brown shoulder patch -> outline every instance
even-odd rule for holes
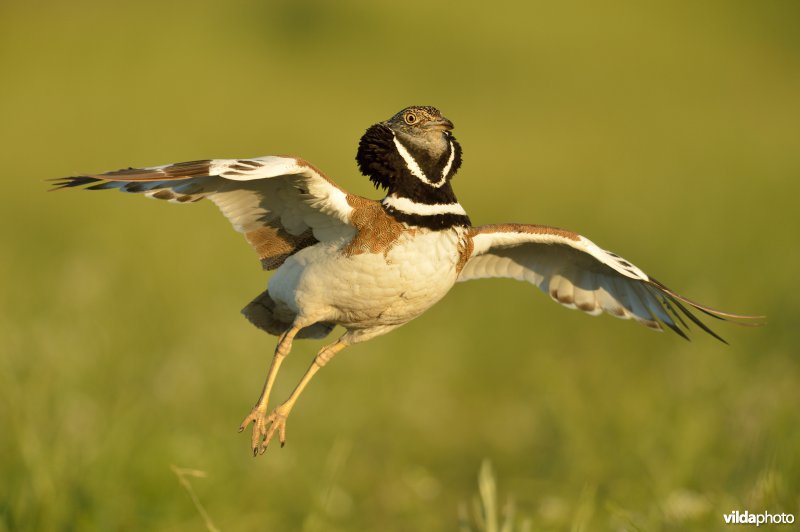
[[[459,275],[471,257],[474,249],[474,244],[472,239],[471,230],[461,235],[458,245],[459,258],[456,267],[456,273]]]
[[[265,226],[245,233],[245,238],[256,251],[265,270],[275,269],[282,265],[287,258],[298,251],[317,242],[310,228],[299,235],[292,235],[280,227]]]
[[[580,235],[571,231],[555,227],[531,224],[522,224],[508,223],[506,224],[494,224],[471,228],[468,236],[474,236],[482,233],[505,232],[510,232],[536,234],[543,234],[559,236],[570,240],[577,241],[580,239]]]
[[[405,225],[395,219],[385,212],[380,202],[358,196],[348,194],[346,198],[348,203],[353,209],[350,218],[350,222],[358,231],[351,242],[345,247],[344,252],[347,256],[365,253],[387,253],[404,231],[411,231]]]

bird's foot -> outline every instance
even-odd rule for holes
[[[239,432],[242,432],[252,421],[254,424],[251,441],[251,446],[253,451],[253,455],[256,456],[265,452],[276,431],[282,448],[285,444],[286,420],[290,409],[284,407],[284,405],[280,405],[273,410],[268,416],[266,413],[266,409],[256,406],[251,412],[243,421],[239,428]]]

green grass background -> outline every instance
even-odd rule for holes
[[[800,173],[800,4],[792,1],[564,2],[344,1],[22,2],[0,3],[0,139],[3,204],[0,215],[0,530],[200,530],[204,524],[169,465],[206,471],[191,483],[216,525],[223,530],[454,530],[458,504],[473,497],[480,461],[493,461],[502,498],[509,493],[536,530],[716,530],[733,509],[800,513],[800,333],[797,288]],[[696,333],[692,343],[605,316],[593,318],[556,306],[530,285],[500,280],[462,284],[420,320],[340,355],[311,383],[288,423],[288,444],[254,461],[237,426],[257,397],[275,341],[244,321],[237,312],[267,283],[252,252],[210,204],[178,206],[115,193],[46,192],[45,178],[194,159],[292,153],[308,158],[355,194],[378,196],[354,167],[355,146],[365,128],[410,104],[437,105],[454,123],[466,157],[454,186],[476,225],[509,220],[568,227],[621,254],[681,293],[724,310],[769,315],[768,327],[752,329],[717,324],[729,347]],[[297,342],[278,379],[274,399],[287,396],[321,342]]]

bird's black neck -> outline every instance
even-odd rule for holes
[[[382,202],[384,209],[394,218],[411,226],[440,230],[458,226],[470,226],[470,221],[454,194],[450,181],[461,164],[461,147],[450,133],[444,134],[445,149],[437,154],[397,137],[393,131],[383,124],[377,124],[368,129],[361,139],[356,159],[360,169],[376,186],[387,190],[387,195]]]

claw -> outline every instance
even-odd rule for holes
[[[288,409],[283,409],[279,406],[268,415],[262,410],[255,407],[238,428],[241,433],[250,423],[254,423],[251,441],[251,446],[254,457],[263,454],[267,449],[270,442],[277,431],[281,447],[285,445],[286,420],[288,413]]]

